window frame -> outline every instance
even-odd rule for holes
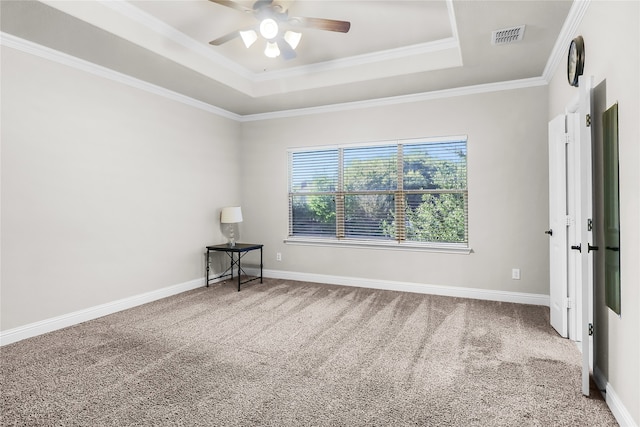
[[[287,151],[287,196],[289,203],[287,236],[283,242],[289,244],[338,247],[348,247],[378,249],[392,249],[467,254],[471,253],[469,234],[469,215],[468,144],[468,135],[455,135],[449,136],[388,140],[346,144],[290,148]],[[420,193],[421,194],[430,193],[441,194],[450,193],[463,194],[464,199],[465,225],[465,242],[456,243],[444,242],[430,242],[406,240],[406,235],[401,239],[354,238],[346,236],[344,232],[344,221],[341,225],[337,209],[339,198],[359,193],[404,195]],[[389,146],[395,145],[400,151],[404,146],[411,145],[442,143],[452,143],[455,142],[464,142],[466,155],[465,170],[465,189],[439,189],[405,190],[400,183],[395,190],[369,190],[365,192],[353,191],[346,191],[343,187],[344,179],[343,149]],[[294,153],[306,152],[310,153],[338,149],[338,172],[340,182],[335,191],[324,193],[334,195],[336,199],[336,233],[332,236],[292,235],[293,230],[292,217],[292,208],[293,198],[296,192],[292,191],[292,159]],[[402,174],[396,178],[402,179]]]

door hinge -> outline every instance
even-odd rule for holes
[[[591,125],[591,116],[592,115],[588,114],[586,116],[586,127],[590,127]]]
[[[588,219],[587,222],[587,229],[588,231],[592,231],[593,229],[593,223],[592,219]]]
[[[574,308],[573,301],[571,298],[566,298],[565,300],[565,304],[567,309],[572,309]]]
[[[593,325],[594,324],[590,323],[588,325],[588,335],[591,336],[593,335],[594,331]]]
[[[572,226],[574,224],[574,220],[572,216],[567,215],[566,218],[566,225],[568,226]]]

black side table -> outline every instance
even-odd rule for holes
[[[238,291],[239,293],[241,284],[256,280],[259,278],[261,284],[263,281],[263,244],[256,244],[236,243],[233,247],[228,244],[215,245],[206,247],[207,251],[206,262],[206,286],[209,287],[210,280],[216,280],[230,275],[233,280],[234,274],[233,270],[236,265],[238,268]],[[249,279],[241,282],[241,275],[245,273],[241,266],[241,258],[249,252],[260,249],[260,276]],[[210,279],[209,275],[210,271],[209,262],[211,252],[225,252],[230,258],[230,267],[225,270],[221,275]]]

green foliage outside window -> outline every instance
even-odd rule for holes
[[[323,236],[327,237],[407,241],[433,243],[467,243],[467,210],[466,141],[458,141],[403,145],[398,144],[375,147],[339,148],[329,161],[323,151],[322,161],[314,162],[313,152],[292,153],[292,178],[290,184],[290,236]],[[296,163],[296,155],[300,155],[301,160]]]

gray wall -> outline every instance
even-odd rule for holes
[[[601,97],[605,85],[606,89],[605,109],[619,102],[619,154],[621,242],[620,251],[621,261],[621,284],[622,312],[620,318],[604,305],[602,252],[596,252],[596,262],[595,359],[596,369],[602,373],[633,418],[636,425],[640,425],[640,211],[640,73],[638,43],[640,39],[640,2],[592,1],[579,28],[573,36],[582,35],[585,41],[586,55],[584,75],[594,77],[594,85],[599,87],[596,95]],[[561,113],[578,91],[566,83],[566,64],[561,62],[549,86],[550,100],[549,119]],[[593,131],[601,135],[602,129],[596,127]],[[602,208],[596,205],[596,212],[602,212]],[[596,224],[601,223],[601,218],[596,218]],[[596,126],[600,120],[596,116],[595,121]],[[601,195],[593,200],[601,201]],[[597,134],[595,141],[601,141]],[[596,153],[602,150],[596,147]],[[597,235],[602,236],[601,229]]]
[[[265,243],[265,267],[272,270],[405,282],[416,284],[439,285],[549,295],[548,240],[544,234],[548,221],[547,87],[530,88],[471,95],[388,106],[244,123],[242,129],[242,162],[245,170],[243,184],[244,230],[251,239]],[[287,236],[288,216],[287,183],[287,149],[291,148],[446,135],[468,135],[469,242],[473,252],[467,255],[417,251],[305,246],[282,243]],[[521,280],[511,280],[512,267],[521,268]],[[282,252],[282,262],[276,262],[276,252]]]
[[[220,207],[241,202],[237,176],[239,124],[192,107],[41,58],[2,46],[1,175],[1,255],[1,328],[5,330],[204,277],[204,245],[223,241],[217,218]]]

